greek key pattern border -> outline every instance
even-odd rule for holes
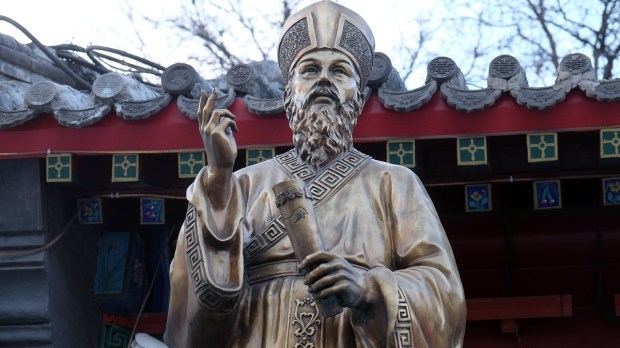
[[[291,175],[304,181],[315,177],[314,171],[310,167],[308,164],[297,160],[297,156],[295,150],[290,150],[285,153],[275,156],[276,162],[286,171]]]
[[[281,220],[281,215],[278,215],[267,227],[249,241],[244,248],[245,263],[248,264],[258,255],[265,250],[269,248],[283,238],[286,234],[286,230],[284,225]]]
[[[303,180],[310,178],[314,178],[308,185],[307,189],[312,194],[313,202],[315,207],[339,190],[356,172],[366,164],[371,157],[362,153],[352,147],[350,150],[316,178],[314,172],[307,164],[298,162],[294,149],[283,154],[276,156],[275,159],[287,173],[296,178]],[[248,264],[258,255],[272,246],[282,239],[286,234],[286,230],[281,220],[281,216],[279,214],[271,223],[245,245],[244,250],[245,263]]]
[[[203,307],[210,311],[218,313],[228,313],[232,311],[236,303],[240,291],[224,291],[213,286],[208,280],[206,273],[204,261],[205,260],[199,240],[197,224],[197,215],[195,207],[189,203],[185,223],[186,260],[189,270],[189,274],[194,287],[195,294],[199,304]]]
[[[400,288],[398,290],[398,306],[396,322],[394,332],[396,347],[401,348],[414,348],[413,342],[412,321],[411,310],[404,294]]]

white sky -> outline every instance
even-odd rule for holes
[[[125,13],[129,2],[139,14],[155,18],[170,16],[178,9],[179,0],[147,0],[143,1],[117,0],[96,1],[90,0],[4,0],[0,10],[0,14],[9,17],[18,22],[34,35],[39,41],[48,46],[70,43],[85,47],[91,44],[121,49],[133,54],[146,57],[164,66],[186,61],[188,53],[171,43],[174,38],[168,38],[154,30],[142,31],[141,35],[147,49],[144,53],[140,51],[136,33]],[[379,5],[376,0],[341,0],[340,3],[353,9],[366,19],[373,31],[376,43],[376,50],[390,54],[390,45],[394,40],[393,35],[402,29],[397,26],[421,8],[429,8],[434,1],[406,0],[381,0]],[[30,43],[29,39],[8,23],[0,21],[0,33],[7,34],[24,43]],[[198,51],[189,54],[200,55]],[[303,4],[315,2],[309,0]]]
[[[52,45],[70,43],[85,47],[91,44],[127,49],[133,46],[126,46],[136,41],[136,35],[125,13],[128,0],[109,0],[103,1],[81,0],[13,0],[4,2],[0,14],[11,18],[21,24],[45,45]],[[410,17],[417,8],[430,6],[429,1],[410,0],[406,1],[382,0],[380,7],[375,0],[339,1],[357,12],[369,23],[375,36],[378,51],[382,51],[381,47],[389,43],[391,35],[398,30],[399,18],[403,20]],[[180,1],[170,0],[150,0],[146,1],[128,1],[140,14],[155,18],[171,14]],[[160,57],[166,57],[171,54],[164,52],[166,45],[155,31],[150,31],[145,37],[149,48],[153,45],[161,47]],[[0,32],[12,36],[22,43],[31,42],[21,32],[5,22],[0,22]],[[308,0],[311,4],[314,0]]]
[[[49,46],[59,44],[71,43],[84,47],[92,44],[122,49],[135,54],[139,53],[131,50],[136,44],[136,34],[125,13],[127,0],[109,0],[103,1],[81,0],[17,0],[3,4],[0,14],[9,17],[22,25],[45,45]],[[146,1],[134,1],[131,6],[137,9],[144,15],[155,16],[169,9],[175,1],[153,0]],[[23,43],[31,42],[21,32],[5,22],[0,22],[0,32],[10,35]],[[169,56],[163,48],[156,32],[152,32],[145,36],[148,38],[147,46],[160,46],[161,57]]]

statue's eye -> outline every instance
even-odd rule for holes
[[[348,70],[342,67],[338,66],[333,69],[333,73],[335,74],[348,76],[349,75]]]
[[[312,65],[308,65],[302,69],[302,73],[308,75],[316,74],[318,73],[318,69],[316,66]]]

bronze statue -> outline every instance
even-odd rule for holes
[[[286,113],[293,133],[294,149],[273,159],[232,172],[237,150],[232,131],[236,130],[235,117],[227,110],[214,110],[215,92],[201,97],[198,119],[209,164],[187,190],[188,213],[179,237],[171,271],[172,289],[165,340],[169,347],[461,347],[465,326],[464,294],[450,245],[429,196],[415,174],[409,169],[374,160],[352,147],[352,131],[364,105],[363,91],[372,67],[374,37],[361,16],[328,0],[301,9],[286,21],[279,44],[278,59],[286,83],[285,98]],[[289,236],[285,226],[306,218],[312,219],[302,236]],[[281,206],[298,197],[308,200],[293,207]],[[272,188],[290,179],[299,179],[294,186]]]

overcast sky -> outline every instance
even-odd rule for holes
[[[86,0],[18,0],[4,2],[0,14],[16,20],[44,44],[48,46],[57,44],[72,43],[84,47],[92,44],[122,49],[140,56],[142,52],[135,50],[138,46],[136,31],[126,15],[128,4],[139,14],[154,18],[169,16],[178,11],[177,4],[181,1],[167,0],[157,0],[139,1],[117,0],[96,1]],[[414,1],[381,0],[380,4],[370,0],[341,0],[340,2],[356,11],[368,21],[376,37],[377,51],[389,52],[389,44],[394,32],[398,32],[398,23],[421,7],[429,7],[432,1]],[[161,33],[149,28],[140,30],[149,58],[164,66],[185,60],[187,53],[182,50],[170,49],[169,38],[162,38]],[[14,37],[23,44],[31,41],[20,32],[5,22],[0,22],[0,32]],[[303,4],[315,2],[309,0]]]

